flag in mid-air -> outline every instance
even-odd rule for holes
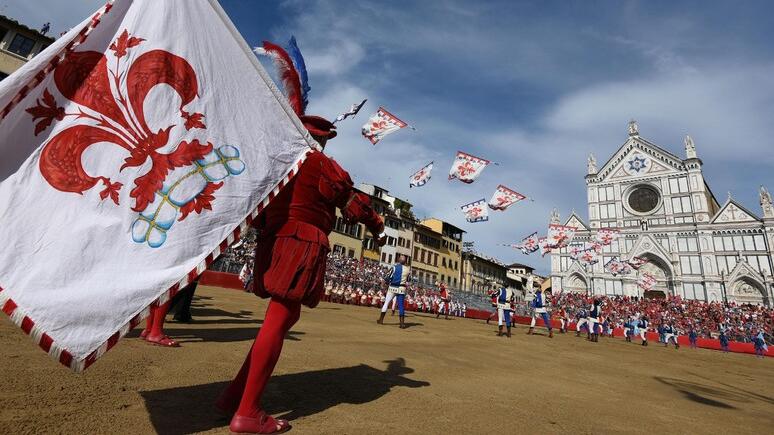
[[[425,166],[410,177],[410,187],[419,187],[424,185],[430,180],[431,176],[431,172],[433,168],[433,162],[431,162]]]
[[[641,273],[636,285],[644,291],[650,291],[655,285],[657,281],[656,277],[648,273]]]
[[[375,145],[387,135],[399,130],[408,126],[409,125],[396,117],[382,107],[379,107],[378,111],[362,126],[362,135]]]
[[[549,242],[547,237],[542,237],[538,239],[538,245],[541,252],[541,256],[545,256],[547,254],[552,252],[552,248]]]
[[[548,233],[547,235],[548,243],[552,249],[567,247],[574,237],[577,227],[566,226],[557,224],[549,224]]]
[[[596,241],[601,244],[606,246],[617,240],[620,233],[618,230],[606,228],[602,228],[604,229],[599,229],[596,235]]]
[[[467,221],[473,223],[477,222],[488,221],[488,212],[485,198],[481,199],[465,205],[461,206],[461,209],[465,215]]]
[[[539,249],[538,241],[537,232],[535,232],[524,238],[518,245],[514,246],[519,249],[526,255],[527,255],[536,251]]]
[[[458,151],[449,173],[449,180],[456,179],[466,183],[472,183],[479,176],[486,166],[490,164],[489,160],[484,159],[459,151]]]
[[[511,205],[526,198],[527,197],[503,185],[499,185],[488,204],[491,209],[496,210],[504,211]]]
[[[172,1],[138,0],[110,3],[46,48],[0,84],[0,241],[0,307],[52,357],[79,372],[90,365],[147,315],[150,305],[162,303],[193,279],[228,247],[290,179],[316,145],[218,3],[206,0]]]
[[[632,271],[631,265],[627,262],[618,260],[618,257],[613,257],[604,265],[604,269],[610,273],[614,276],[621,275],[625,275],[631,273]]]
[[[627,260],[627,262],[634,270],[638,270],[649,261],[645,258],[639,257],[632,257],[631,259]]]
[[[338,122],[342,121],[348,117],[357,115],[361,109],[367,101],[367,99],[363,99],[360,103],[353,104],[348,111],[341,114],[337,116],[333,122],[334,124]]]

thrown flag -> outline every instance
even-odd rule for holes
[[[456,178],[465,183],[472,183],[481,173],[486,166],[490,164],[490,161],[488,160],[473,156],[464,152],[458,151],[454,162],[450,170],[449,176],[449,180]]]
[[[528,255],[536,251],[540,248],[538,242],[539,240],[537,236],[537,231],[524,238],[518,245],[514,246],[519,249],[526,255]]]
[[[410,177],[410,187],[418,187],[422,186],[427,183],[431,177],[431,172],[433,168],[433,162],[431,162],[425,166]]]
[[[78,372],[89,366],[146,316],[150,305],[163,303],[196,277],[237,237],[291,178],[315,144],[218,3],[204,0],[179,2],[140,0],[109,3],[0,82],[0,238],[5,248],[0,250],[0,308],[54,359]]]
[[[631,265],[627,262],[618,260],[618,257],[612,257],[604,266],[605,270],[612,274],[614,276],[620,275],[625,275],[631,273],[632,269]]]
[[[601,244],[606,246],[617,240],[620,233],[618,230],[604,228],[606,229],[601,229],[597,231],[596,237],[596,241]]]
[[[511,205],[526,198],[527,197],[515,191],[510,189],[503,185],[499,185],[488,204],[491,209],[496,210],[504,211]]]
[[[377,111],[362,127],[362,135],[374,145],[375,145],[387,135],[399,130],[408,126],[408,124],[399,119],[386,110],[382,106]]]
[[[485,197],[481,199],[465,205],[460,207],[465,215],[468,222],[472,223],[484,221],[488,221],[488,211],[486,206],[486,202]]]
[[[640,257],[632,257],[631,259],[627,260],[627,263],[635,270],[637,270],[645,264],[648,263],[648,260],[644,258]]]
[[[642,273],[636,285],[644,291],[650,291],[655,285],[657,281],[656,277],[648,273]]]
[[[538,245],[541,252],[541,256],[545,256],[546,254],[551,253],[552,249],[551,245],[548,243],[548,239],[545,237],[543,237],[538,239]]]
[[[573,238],[577,229],[576,227],[567,226],[556,224],[549,224],[547,237],[549,245],[553,249],[566,247]]]
[[[337,116],[333,122],[334,124],[338,122],[342,121],[348,117],[357,115],[361,109],[367,101],[367,99],[363,99],[360,103],[353,104],[348,111],[341,114]]]

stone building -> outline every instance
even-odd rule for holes
[[[599,168],[593,156],[589,157],[586,181],[588,209],[588,221],[573,212],[564,224],[579,228],[574,242],[591,242],[600,228],[615,228],[620,230],[620,239],[604,248],[598,263],[586,267],[571,259],[567,248],[552,252],[551,271],[553,291],[591,292],[595,294],[644,296],[636,284],[638,274],[646,272],[658,278],[653,295],[678,295],[684,298],[706,301],[730,301],[771,305],[773,283],[774,209],[771,196],[764,187],[760,186],[759,195],[762,217],[732,199],[730,193],[722,204],[713,193],[704,177],[697,147],[689,136],[684,139],[684,159],[641,137],[636,122],[629,123],[629,137],[619,149]],[[634,274],[613,276],[604,270],[604,265],[612,258],[629,259],[636,256],[646,258],[649,262]],[[554,214],[551,221],[560,224],[559,215]]]
[[[54,39],[44,35],[38,31],[30,28],[7,17],[0,15],[0,80],[2,80],[18,69],[34,56],[43,50],[49,45],[54,42]]]
[[[467,250],[462,252],[462,268],[461,272],[462,286],[462,290],[472,293],[484,295],[491,291],[504,287],[510,287],[521,292],[521,286],[514,280],[508,277],[508,271],[509,267],[497,259],[473,251]]]
[[[436,218],[431,218],[422,221],[422,225],[426,226],[441,234],[440,262],[438,266],[438,272],[440,281],[445,282],[449,287],[458,288],[460,283],[461,257],[463,238],[465,231],[449,223]]]

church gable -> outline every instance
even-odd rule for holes
[[[722,207],[711,221],[714,224],[739,223],[744,223],[760,221],[757,217],[735,201],[730,198],[723,207]]]
[[[588,231],[589,227],[576,215],[578,214],[573,213],[564,225],[567,226],[575,227],[579,230],[584,230]]]
[[[684,172],[685,168],[681,159],[655,145],[640,138],[630,138],[598,172],[596,181],[600,182],[650,176],[660,176]]]

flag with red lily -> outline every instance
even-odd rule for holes
[[[523,239],[520,243],[513,246],[514,247],[521,250],[525,255],[527,255],[536,251],[540,248],[538,243],[539,239],[536,231]]]
[[[649,261],[645,258],[639,257],[632,257],[631,259],[627,260],[627,263],[635,270],[637,270]]]
[[[408,126],[410,126],[392,114],[382,107],[379,107],[376,113],[370,117],[368,121],[363,125],[361,133],[367,139],[374,145],[375,145],[386,136]]]
[[[527,197],[503,185],[498,185],[498,186],[488,204],[491,209],[496,210],[504,211],[511,205],[526,198]]]
[[[149,306],[163,303],[202,272],[239,235],[289,180],[315,144],[217,2],[194,0],[182,2],[138,0],[109,3],[0,82],[0,238],[7,249],[0,249],[0,308],[52,357],[76,371],[84,370],[148,315]]]
[[[556,224],[549,224],[547,237],[549,245],[554,249],[566,247],[573,240],[577,228],[575,227]]]
[[[547,237],[542,237],[538,239],[538,245],[541,252],[541,256],[545,256],[547,254],[552,252],[552,248]]]
[[[456,178],[465,183],[472,183],[490,163],[491,161],[459,151],[458,151],[449,173],[449,181]]]
[[[431,172],[433,168],[433,162],[431,162],[415,173],[410,177],[410,188],[414,187],[418,187],[422,186],[427,183],[431,177]]]
[[[631,266],[626,262],[618,260],[618,257],[613,257],[604,265],[604,269],[608,272],[615,276],[620,275],[618,274],[624,275],[630,273],[632,270]]]
[[[620,233],[618,230],[614,229],[606,228],[602,228],[604,229],[599,229],[596,235],[596,241],[601,244],[605,246],[609,245],[613,242],[617,240]]]
[[[636,285],[644,291],[651,291],[657,282],[656,277],[648,273],[641,273]]]
[[[471,223],[486,221],[488,221],[488,212],[485,198],[466,204],[460,207],[465,215],[467,221]]]

